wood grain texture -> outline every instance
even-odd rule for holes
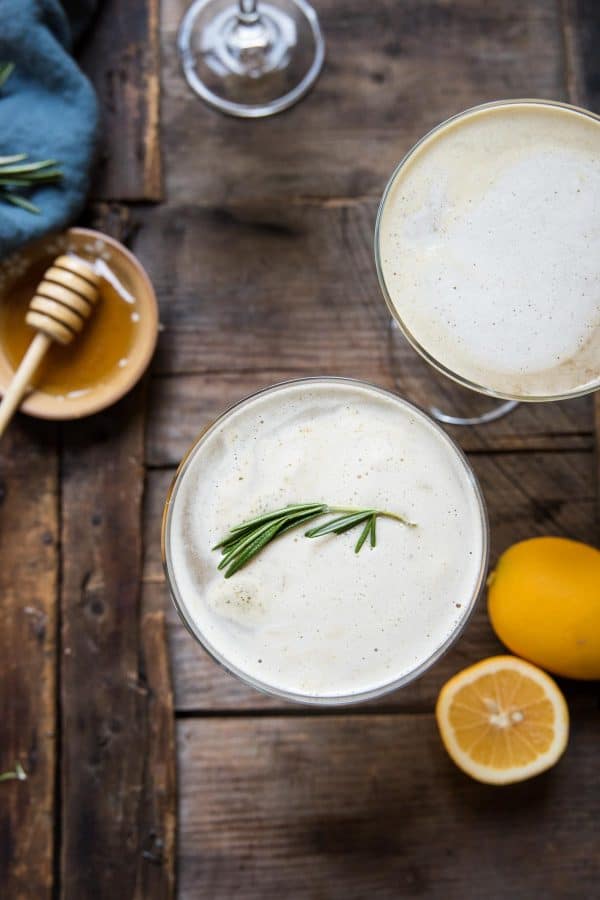
[[[94,180],[92,193],[95,198],[106,200],[134,201],[162,199],[162,185],[159,135],[160,56],[158,27],[159,0],[130,0],[126,3],[110,0],[99,5],[99,10],[80,55],[80,63],[96,89],[101,110],[99,167]]]
[[[178,728],[179,763],[181,774],[180,818],[185,824],[180,847],[180,899],[243,897],[247,900],[287,897],[362,900],[368,898],[426,897],[465,900],[548,897],[572,900],[596,895],[600,868],[596,837],[600,803],[595,747],[600,739],[600,725],[593,691],[581,694],[567,754],[555,769],[527,783],[497,790],[479,785],[457,770],[443,750],[432,715],[368,715],[181,721]]]
[[[175,876],[176,799],[177,795],[173,697],[165,625],[165,615],[161,610],[143,614],[141,629],[142,655],[142,674],[148,693],[147,715],[148,723],[147,751],[145,755],[144,786],[141,820],[139,826],[140,844],[139,871],[136,895],[137,900],[152,898],[168,900],[174,896]]]
[[[60,896],[64,898],[128,897],[145,898],[172,897],[174,889],[175,782],[172,698],[162,617],[156,614],[141,619],[139,581],[141,569],[141,509],[144,479],[143,458],[146,391],[138,386],[122,403],[94,418],[65,426],[62,465],[62,591],[61,727]],[[96,22],[82,53],[82,64],[97,89],[102,115],[100,159],[93,196],[103,201],[88,209],[85,222],[126,242],[134,234],[135,222],[125,202],[160,199],[162,191],[159,146],[159,83],[158,0],[137,0],[126,4],[110,1],[99,6]]]
[[[140,679],[139,577],[141,569],[140,515],[143,484],[143,407],[138,389],[111,410],[85,422],[65,426],[62,476],[63,514],[62,524],[63,574],[61,603],[62,617],[61,730],[62,843],[60,872],[61,896],[67,900],[89,897],[133,896],[141,850],[137,839],[143,788],[147,732],[145,714],[147,691]]]
[[[0,446],[0,594],[2,610],[0,633],[0,660],[2,668],[0,683],[0,772],[12,770],[18,761],[27,774],[27,781],[8,781],[0,785],[0,894],[12,900],[45,900],[52,896],[54,835],[53,811],[56,749],[56,614],[58,551],[58,527],[56,430],[54,426],[35,425],[19,417],[13,421]]]
[[[174,887],[175,775],[172,696],[162,615],[141,616],[139,598],[142,557],[141,514],[143,483],[144,402],[142,386],[117,406],[85,423],[73,423],[65,428],[62,480],[63,502],[62,539],[63,547],[61,713],[61,792],[62,796],[60,885],[62,898],[135,897],[144,900],[173,896]]]
[[[492,539],[491,563],[513,542],[538,535],[553,534],[590,542],[595,532],[594,453],[588,452],[475,454],[471,460],[482,487],[488,506]],[[281,709],[283,705],[279,700],[266,697],[244,686],[213,662],[182,625],[169,599],[162,571],[159,540],[162,508],[173,471],[151,471],[148,477],[144,514],[144,607],[150,609],[164,609],[167,616],[169,642],[174,665],[175,702],[179,712]],[[430,711],[443,682],[462,667],[502,650],[488,622],[484,596],[482,597],[465,631],[453,649],[419,680],[373,705],[383,706],[387,709]]]
[[[224,117],[210,109],[192,93],[182,77],[175,47],[176,31],[189,0],[169,0],[163,4],[163,127],[165,136],[167,193],[172,203],[190,203],[210,206],[268,199],[325,202],[368,195],[378,197],[397,162],[420,136],[446,117],[479,102],[510,96],[537,96],[561,99],[564,95],[562,46],[559,7],[555,0],[524,3],[519,0],[453,0],[383,0],[369,5],[362,0],[320,0],[317,9],[327,41],[325,69],[307,98],[284,114],[252,123]]]
[[[203,428],[236,402],[255,391],[284,380],[298,377],[297,373],[275,368],[264,371],[230,372],[152,378],[150,385],[150,402],[152,410],[148,425],[146,449],[146,462],[151,467],[171,467],[177,465]],[[592,450],[594,443],[592,429],[592,399],[588,398],[554,404],[521,405],[512,415],[482,428],[447,428],[449,432],[465,451],[476,453],[488,452],[561,451]],[[413,368],[418,374],[402,392],[404,396],[426,407],[432,402],[437,384],[417,360]],[[441,385],[438,393],[446,398],[443,408],[450,410],[456,408],[453,388],[444,393]],[[479,408],[485,408],[486,401],[482,398],[466,401],[461,397],[463,407],[479,404]],[[364,374],[367,379],[381,384],[386,382],[381,376]],[[488,409],[493,401],[487,401]]]

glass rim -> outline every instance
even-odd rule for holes
[[[381,291],[391,316],[405,338],[415,351],[430,365],[439,372],[461,386],[486,396],[498,399],[530,403],[549,402],[572,399],[594,393],[600,388],[600,373],[593,383],[575,389],[571,391],[546,395],[523,395],[497,390],[478,383],[447,367],[425,348],[412,333],[394,305],[388,292],[381,262],[380,245],[380,233],[383,214],[390,191],[406,165],[425,142],[452,123],[484,110],[498,108],[505,106],[532,105],[561,108],[587,117],[600,123],[600,116],[590,110],[564,102],[538,98],[515,98],[487,102],[470,107],[447,118],[429,130],[413,145],[397,164],[387,182],[378,207],[374,232],[374,253],[377,275]]]
[[[420,677],[446,653],[462,633],[472,615],[485,583],[489,560],[490,538],[489,520],[484,497],[477,478],[464,452],[439,424],[418,406],[389,390],[363,380],[338,376],[323,375],[302,377],[278,382],[260,389],[232,404],[201,430],[183,457],[171,482],[164,505],[161,528],[161,554],[163,569],[173,604],[186,629],[215,662],[240,681],[264,694],[290,702],[310,706],[331,707],[346,706],[375,699],[405,686]],[[474,492],[478,508],[481,537],[481,551],[478,575],[463,615],[457,625],[434,651],[415,668],[395,679],[377,687],[351,694],[319,696],[284,690],[263,682],[244,672],[211,645],[187,611],[178,590],[170,552],[170,535],[173,505],[180,485],[195,455],[209,435],[238,409],[264,394],[273,393],[292,386],[313,383],[340,384],[365,388],[390,399],[424,419],[455,453]]]

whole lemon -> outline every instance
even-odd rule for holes
[[[514,653],[558,675],[578,679],[600,679],[600,551],[583,543],[556,537],[539,537],[517,543],[503,553],[488,581],[488,611],[492,625],[499,639]]]

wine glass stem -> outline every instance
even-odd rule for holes
[[[239,20],[245,24],[253,24],[258,20],[259,16],[257,9],[258,4],[258,0],[239,0],[239,15],[238,13]]]

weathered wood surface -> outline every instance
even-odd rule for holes
[[[596,517],[593,454],[589,452],[495,454],[476,454],[471,460],[482,487],[489,509],[492,544],[491,549],[492,565],[500,553],[515,541],[538,535],[551,534],[589,541],[594,539]],[[161,568],[159,539],[161,510],[173,471],[149,472],[146,496],[145,520],[144,603],[149,609],[166,609],[170,645],[174,663],[176,708],[181,711],[230,711],[238,709],[279,709],[288,705],[245,687],[218,666],[189,635],[171,604]],[[484,595],[459,641],[433,669],[413,684],[373,704],[388,709],[431,711],[441,684],[462,667],[502,650],[489,624]]]
[[[162,614],[141,616],[140,599],[144,421],[143,387],[137,389],[116,407],[88,421],[65,426],[62,472],[62,576],[61,599],[62,642],[61,675],[61,836],[60,893],[65,900],[87,897],[169,898],[174,892],[175,768],[172,695]]]
[[[11,781],[0,784],[0,895],[13,900],[43,900],[52,897],[54,837],[53,813],[56,751],[56,614],[58,555],[58,471],[55,425],[28,423],[17,417],[0,444],[0,595],[1,613],[0,636],[0,771],[13,770],[18,761],[27,774],[27,781]]]
[[[234,403],[257,390],[286,379],[299,377],[296,371],[274,369],[263,371],[210,373],[153,378],[150,387],[150,402],[153,411],[148,426],[146,449],[146,463],[152,468],[164,468],[176,465],[203,428]],[[493,451],[591,450],[595,442],[591,428],[591,398],[549,405],[521,405],[514,414],[482,428],[460,428],[448,429],[466,451],[475,453]],[[420,373],[413,381],[407,373],[410,362],[407,357],[408,366],[402,370],[409,387],[401,393],[408,398],[441,402],[444,409],[457,412],[455,396],[459,396],[461,410],[490,408],[494,402],[480,398],[467,401],[453,386],[445,393],[432,375],[428,384],[420,385],[424,375],[420,360],[414,360],[414,371]],[[388,380],[373,373],[369,378],[382,386]],[[327,374],[341,374],[328,369]],[[320,374],[316,366],[313,374]]]
[[[62,568],[61,753],[62,839],[60,876],[61,896],[68,900],[84,897],[133,896],[140,850],[138,842],[147,736],[147,691],[141,680],[139,584],[142,555],[140,521],[143,484],[143,407],[135,390],[123,403],[89,421],[65,425],[62,471]]]
[[[80,53],[80,63],[96,88],[101,112],[99,162],[91,193],[95,198],[123,201],[158,200],[162,197],[162,183],[159,138],[160,53],[159,46],[159,0],[130,0],[126,3],[110,0],[98,4],[98,11]]]
[[[144,785],[139,836],[141,855],[138,859],[138,883],[136,889],[136,900],[155,898],[166,900],[174,896],[175,876],[176,799],[177,793],[174,706],[171,686],[169,657],[165,629],[165,614],[161,611],[152,611],[143,615],[141,628],[142,660],[142,674],[148,694],[147,711],[148,736],[144,761]]]
[[[145,386],[139,387],[114,408],[88,420],[67,425],[63,428],[61,477],[62,539],[60,714],[60,808],[57,812],[60,854],[56,893],[65,898],[97,897],[166,898],[173,896],[175,871],[175,768],[172,694],[162,613],[142,616],[139,590],[142,560],[141,515],[144,475]],[[92,195],[109,202],[96,203],[84,216],[85,223],[127,242],[137,227],[127,201],[160,199],[161,187],[158,122],[159,85],[158,0],[137,0],[130,4],[102,3],[83,52],[83,65],[97,89],[103,117],[100,165]]]
[[[180,787],[181,850],[180,895],[186,898],[344,898],[348,900],[409,897],[504,900],[546,897],[576,900],[597,896],[600,865],[597,842],[600,795],[595,748],[600,740],[600,725],[593,691],[581,693],[568,752],[555,769],[528,783],[499,789],[480,786],[457,770],[443,750],[432,715],[382,715],[184,720],[178,724]]]
[[[268,200],[328,203],[366,196],[379,197],[395,164],[421,135],[446,117],[476,103],[511,96],[564,97],[563,43],[560,4],[553,0],[524,3],[520,0],[401,0],[379,0],[374,4],[358,0],[320,0],[316,5],[327,43],[324,71],[308,98],[285,114],[255,123],[226,118],[206,108],[190,91],[182,77],[175,49],[176,30],[189,0],[169,0],[163,3],[162,37],[163,55],[163,116],[167,195],[171,202],[212,206]]]

